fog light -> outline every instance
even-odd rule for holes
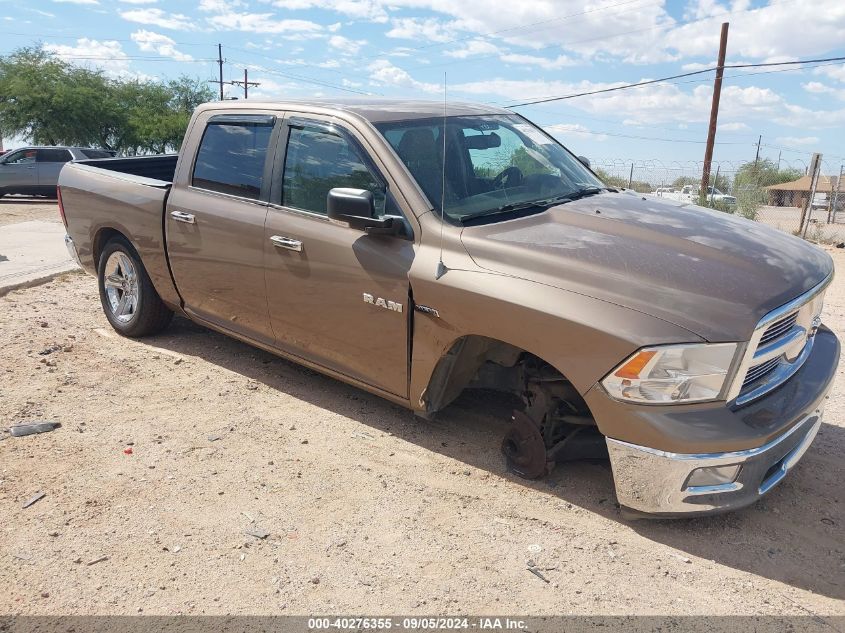
[[[687,487],[712,486],[733,483],[736,479],[742,466],[738,465],[728,465],[726,466],[719,466],[698,468],[692,472],[687,482]]]

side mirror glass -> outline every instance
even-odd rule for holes
[[[401,225],[393,217],[380,218],[376,216],[375,203],[373,193],[367,190],[348,188],[332,188],[327,195],[327,216],[333,222],[371,234],[394,235],[398,233]]]

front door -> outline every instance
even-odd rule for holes
[[[267,310],[263,262],[264,225],[267,213],[268,180],[264,169],[269,170],[272,156],[267,157],[276,117],[269,115],[218,115],[198,121],[194,125],[206,125],[199,147],[185,147],[182,151],[197,155],[186,181],[181,172],[168,199],[165,220],[168,252],[174,280],[188,312],[210,323],[269,345],[274,343]]]
[[[11,152],[0,162],[0,189],[6,193],[24,193],[33,194],[37,189],[36,154],[36,149],[24,149]]]
[[[383,178],[357,140],[349,133],[319,121],[302,121],[294,118],[280,133],[280,149],[288,139],[284,160],[280,156],[274,178],[281,186],[274,188],[274,204],[270,204],[265,231],[265,257],[268,303],[272,325],[279,348],[395,395],[407,397],[408,363],[409,285],[408,273],[414,256],[413,242],[403,238],[371,235],[329,222],[326,213],[326,195],[334,186],[373,190],[380,213],[400,214]]]

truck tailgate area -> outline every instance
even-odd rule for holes
[[[97,256],[108,239],[116,233],[124,235],[136,249],[158,293],[167,304],[177,307],[181,304],[170,274],[165,249],[163,226],[165,206],[172,182],[117,170],[119,161],[129,161],[133,166],[145,164],[154,165],[161,162],[135,159],[103,159],[66,164],[59,177],[59,187],[66,218],[68,235],[73,239],[83,268],[91,274],[96,274]],[[113,168],[102,168],[103,163],[108,163]],[[143,157],[153,159],[170,157]]]

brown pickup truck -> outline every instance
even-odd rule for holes
[[[512,421],[501,445],[510,469],[527,478],[542,477],[557,461],[610,458],[619,503],[626,516],[678,516],[735,509],[752,503],[782,480],[814,440],[839,358],[839,340],[819,321],[825,290],[834,273],[830,256],[791,235],[723,213],[608,188],[586,165],[539,128],[511,111],[479,105],[376,100],[365,102],[216,103],[199,107],[192,118],[180,155],[79,161],[64,166],[58,185],[69,250],[98,280],[104,313],[117,331],[132,338],[162,331],[175,313],[384,397],[424,416],[435,415],[468,388],[500,391],[515,399]]]

